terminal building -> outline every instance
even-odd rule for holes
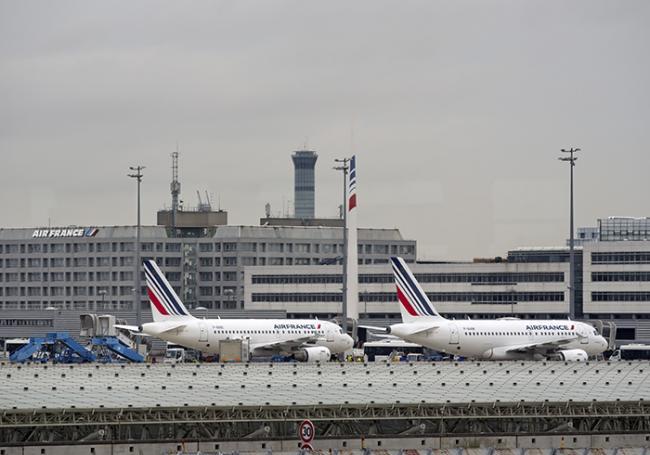
[[[113,313],[119,318],[135,322],[135,246],[136,226],[99,226],[89,227],[0,229],[0,338],[7,338],[40,335],[55,330],[78,331],[80,313]],[[339,277],[341,266],[321,266],[340,263],[343,252],[343,231],[341,227],[267,225],[259,226],[199,225],[207,219],[227,221],[225,211],[220,218],[206,214],[200,218],[192,211],[186,220],[182,211],[176,213],[176,226],[145,226],[141,228],[141,259],[155,259],[188,308],[198,316],[255,317],[286,317],[287,311],[282,305],[254,313],[245,298],[245,270],[272,267],[322,267],[338,269]],[[416,257],[416,241],[404,239],[397,229],[359,229],[359,243],[363,252],[358,256],[364,264],[387,264],[390,254],[402,254],[412,263]],[[142,287],[140,291],[143,321],[151,320],[143,273],[140,268]],[[294,312],[288,317],[298,317],[303,312]],[[159,220],[165,220],[165,213],[159,213]]]
[[[190,310],[200,317],[305,317],[332,318],[341,314],[341,286],[342,228],[333,226],[281,226],[281,219],[262,226],[201,225],[206,221],[227,223],[227,214],[199,217],[192,213],[189,221],[179,211],[175,230],[166,225],[142,227],[141,257],[155,259]],[[38,335],[55,330],[77,331],[80,313],[110,313],[134,323],[135,226],[101,226],[93,227],[0,229],[0,338]],[[433,303],[443,315],[453,318],[494,318],[511,316],[534,319],[563,318],[568,314],[568,247],[513,248],[504,258],[476,259],[470,262],[416,262],[416,241],[404,239],[397,229],[359,229],[359,309],[362,322],[385,326],[400,319],[388,257],[396,255],[404,256]],[[618,342],[650,342],[650,240],[627,240],[608,231],[607,238],[586,242],[576,250],[576,312],[579,319],[612,321],[616,324]],[[144,286],[140,291],[144,322],[151,318]]]

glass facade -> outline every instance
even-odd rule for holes
[[[312,151],[296,151],[292,156],[294,167],[294,190],[295,218],[314,218],[315,214],[315,165],[318,155]]]
[[[599,237],[600,241],[641,241],[650,239],[650,218],[616,217],[611,217],[598,220],[599,228]]]

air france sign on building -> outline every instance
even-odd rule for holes
[[[89,228],[79,228],[45,229],[38,229],[33,231],[32,238],[70,238],[89,237],[93,237],[99,232],[98,228],[87,227]]]

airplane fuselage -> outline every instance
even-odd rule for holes
[[[411,334],[415,323],[398,324],[391,326],[391,333],[411,342],[417,343],[439,352],[479,359],[492,359],[499,360],[540,358],[539,349],[536,353],[528,352],[523,349],[519,352],[513,352],[512,347],[536,344],[542,346],[548,344],[549,352],[560,350],[581,350],[590,355],[597,355],[607,348],[607,341],[588,324],[566,320],[528,320],[510,319],[488,320],[453,320],[441,319],[435,328],[430,329]],[[559,344],[560,347],[551,348],[553,344]]]
[[[288,350],[280,348],[274,349],[266,348],[255,351],[255,345],[289,344],[301,338],[313,340],[304,342],[306,346],[319,346],[326,347],[333,353],[340,353],[352,348],[352,340],[348,335],[343,333],[339,326],[327,321],[290,319],[209,319],[173,320],[148,323],[142,325],[143,333],[211,355],[219,353],[219,341],[224,340],[248,340],[252,354],[276,353],[290,354]]]

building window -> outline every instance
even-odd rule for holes
[[[181,259],[178,257],[167,257],[169,258],[165,258],[165,267],[179,267],[181,263]]]
[[[310,253],[311,249],[311,245],[307,243],[296,243],[295,246],[295,250],[293,250],[297,253]]]
[[[639,292],[632,291],[628,292],[592,292],[592,301],[597,302],[645,302],[650,301],[650,292]]]
[[[374,251],[372,251],[376,254],[388,254],[389,248],[389,246],[387,245],[374,245]]]
[[[202,252],[212,252],[213,250],[213,244],[211,243],[200,243],[199,246],[199,251]]]
[[[181,244],[179,243],[166,243],[165,246],[165,251],[168,252],[180,252],[181,250]]]
[[[242,265],[245,266],[253,266],[257,265],[257,258],[253,257],[242,257]]]
[[[199,266],[204,267],[212,267],[214,262],[212,257],[203,257],[201,258],[199,258]]]
[[[199,275],[199,279],[201,282],[208,281],[212,281],[213,279],[213,273],[211,272],[200,272]]]
[[[108,257],[97,257],[96,260],[97,266],[100,267],[109,267],[110,265],[110,258]]]
[[[239,245],[239,251],[248,252],[256,252],[257,250],[257,244],[254,242],[241,242]]]
[[[269,243],[268,246],[268,252],[283,252],[284,250],[284,244],[280,243]]]
[[[223,275],[223,281],[236,281],[237,279],[237,272],[224,272]]]

